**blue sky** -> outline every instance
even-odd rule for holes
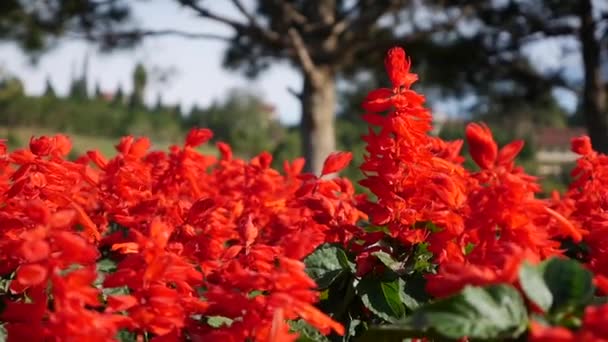
[[[162,91],[163,102],[172,104],[180,102],[186,110],[196,103],[202,106],[208,105],[215,99],[221,99],[229,89],[236,87],[248,88],[262,96],[268,102],[276,106],[282,121],[286,123],[298,123],[300,115],[300,104],[287,90],[288,86],[299,90],[301,86],[301,78],[295,70],[286,64],[277,64],[258,79],[253,81],[244,78],[241,74],[223,69],[221,64],[225,44],[219,41],[201,40],[187,40],[175,37],[150,38],[139,49],[104,55],[98,54],[94,47],[81,42],[72,41],[63,43],[42,58],[37,65],[32,65],[14,44],[0,44],[0,68],[17,76],[24,81],[27,94],[40,94],[44,89],[45,81],[48,76],[56,90],[62,94],[66,92],[71,78],[75,71],[80,72],[84,56],[90,51],[90,59],[88,71],[91,91],[98,81],[103,91],[114,91],[120,84],[124,90],[131,91],[131,73],[136,62],[140,61],[150,68],[174,69],[169,83],[164,85],[157,83],[151,83],[146,95],[148,103],[155,103],[158,93]],[[160,29],[171,28],[195,32],[218,33],[231,33],[226,28],[208,21],[198,19],[190,11],[181,9],[172,1],[151,1],[146,4],[136,4],[134,14],[143,27]],[[234,16],[238,15],[227,0],[210,2],[217,10]]]

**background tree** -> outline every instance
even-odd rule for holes
[[[130,99],[130,107],[140,107],[144,105],[144,97],[147,80],[147,73],[145,67],[140,63],[138,63],[135,68],[132,75],[133,89]]]
[[[428,33],[430,28],[409,30],[407,39],[394,40],[392,27],[380,25],[380,19],[389,13],[401,10],[406,6],[416,6],[416,2],[401,0],[360,0],[356,1],[334,0],[287,0],[253,1],[250,9],[241,0],[229,1],[241,15],[241,19],[232,19],[222,13],[216,13],[209,8],[208,1],[176,0],[181,5],[197,14],[201,19],[218,22],[232,29],[233,37],[219,37],[203,33],[181,32],[174,30],[150,30],[130,27],[129,6],[132,2],[116,0],[102,1],[84,0],[58,1],[44,2],[50,5],[41,11],[38,7],[24,6],[20,1],[9,1],[3,11],[6,25],[15,24],[22,26],[27,22],[42,23],[33,27],[26,25],[26,34],[12,29],[3,36],[24,41],[31,40],[25,47],[44,47],[43,33],[48,26],[51,39],[67,32],[82,32],[85,38],[102,43],[103,47],[129,46],[147,36],[175,34],[191,38],[218,38],[228,40],[230,45],[226,55],[226,65],[234,67],[243,67],[247,74],[255,75],[269,65],[272,60],[289,60],[303,75],[302,89],[294,92],[302,104],[301,135],[303,153],[309,162],[307,166],[309,170],[319,171],[326,156],[335,149],[336,77],[347,68],[357,65],[357,54],[376,54],[380,59],[387,47],[397,43],[403,43]],[[455,7],[452,13],[433,23],[444,26],[460,15],[460,10]]]
[[[235,152],[245,158],[254,156],[263,151],[274,151],[285,134],[285,130],[279,123],[272,108],[267,105],[261,98],[254,93],[243,89],[232,89],[225,100],[217,102],[205,109],[194,107],[189,115],[184,118],[184,124],[185,128],[197,126],[211,128],[214,133],[214,141],[222,141],[230,144]]]
[[[51,81],[49,77],[47,77],[47,79],[45,81],[45,88],[44,93],[43,91],[44,96],[53,97],[57,96]]]
[[[416,70],[423,73],[423,86],[436,85],[441,88],[444,95],[474,94],[477,98],[477,112],[487,112],[500,107],[488,105],[497,101],[511,104],[538,102],[540,107],[550,91],[557,86],[573,90],[582,97],[582,108],[590,135],[596,148],[608,153],[608,118],[606,112],[605,82],[601,74],[601,57],[606,35],[606,7],[602,1],[580,0],[459,0],[447,2],[442,0],[288,0],[229,1],[241,18],[235,18],[213,10],[208,0],[174,0],[204,20],[220,23],[233,30],[230,37],[168,29],[157,30],[137,27],[129,18],[131,1],[119,0],[96,1],[92,0],[45,1],[43,6],[26,6],[23,1],[10,0],[2,4],[0,19],[1,37],[20,40],[25,47],[44,47],[52,44],[57,37],[75,32],[92,41],[99,42],[103,48],[127,47],[146,37],[171,34],[196,39],[223,39],[229,42],[225,60],[227,66],[240,69],[252,77],[262,71],[275,60],[287,60],[302,73],[303,83],[300,89],[292,91],[302,103],[301,137],[303,150],[310,170],[318,171],[326,155],[335,148],[336,83],[341,78],[349,78],[364,65],[376,65],[389,46],[404,45],[417,62]],[[537,69],[526,54],[526,48],[536,43],[555,37],[574,40],[568,51],[581,54],[584,65],[584,82],[577,84],[567,79],[563,70],[542,71]],[[507,112],[522,112],[512,105]]]
[[[595,148],[608,153],[608,117],[606,96],[608,75],[602,75],[602,67],[608,66],[608,7],[605,1],[577,0],[545,0],[491,1],[459,0],[452,3],[469,8],[469,24],[463,29],[439,33],[432,39],[417,42],[409,46],[415,59],[422,62],[415,67],[423,73],[424,81],[440,86],[444,94],[458,96],[473,94],[477,97],[475,112],[509,115],[524,113],[534,123],[563,121],[563,114],[555,105],[555,98],[551,93],[556,89],[567,90],[577,95],[580,100],[580,111]],[[552,68],[542,68],[543,63],[529,53],[535,49],[552,50],[562,62]],[[563,62],[573,58],[580,58],[580,74],[575,73],[577,65]],[[510,121],[517,121],[517,116]]]

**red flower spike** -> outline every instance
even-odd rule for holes
[[[352,159],[352,152],[334,152],[328,156],[324,163],[322,171],[320,176],[327,175],[333,173],[339,172],[348,166]]]
[[[388,52],[385,61],[385,67],[394,88],[406,87],[408,88],[417,80],[417,76],[409,72],[411,64],[403,49],[399,47],[393,47]]]

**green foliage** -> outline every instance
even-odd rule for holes
[[[74,0],[51,0],[39,2],[34,5],[30,1],[8,0],[1,0],[0,5],[0,40],[14,40],[25,50],[31,52],[41,52],[51,47],[56,39],[70,33],[78,32],[87,33],[92,37],[99,36],[100,30],[113,31],[130,21],[130,10],[125,0],[112,1]],[[126,43],[109,36],[101,40],[104,46],[114,46]]]
[[[331,244],[324,244],[320,246],[304,260],[307,274],[316,282],[319,289],[327,289],[337,278],[346,273],[354,272],[354,265],[349,259],[344,250],[339,246]]]
[[[387,326],[381,326],[371,329],[364,337],[364,341],[380,340],[384,337],[390,337],[390,341],[400,341],[409,337],[420,337],[424,336],[432,338],[456,340],[464,336],[477,340],[492,340],[518,337],[526,331],[528,320],[526,308],[522,298],[516,289],[508,285],[494,285],[486,287],[476,287],[468,286],[459,294],[427,304],[414,311],[410,316],[396,324]]]
[[[297,341],[300,342],[329,342],[330,340],[325,336],[318,331],[303,320],[299,319],[297,320],[289,322],[291,329],[291,331],[299,333],[299,337]]]
[[[553,313],[561,313],[559,312],[578,310],[589,303],[593,297],[595,291],[595,287],[593,283],[593,274],[579,263],[574,260],[553,258],[541,264],[541,270],[544,280],[553,296],[553,300],[550,311]]]
[[[553,303],[553,295],[545,283],[543,277],[543,267],[532,267],[529,263],[525,263],[520,267],[519,276],[520,282],[522,289],[528,298],[544,311],[548,311]]]
[[[381,279],[370,275],[365,277],[357,284],[356,289],[357,293],[360,297],[365,307],[382,319],[389,322],[395,322],[404,317],[405,313],[405,306],[404,306],[401,293],[405,292],[404,287],[405,282],[401,279],[387,280]]]

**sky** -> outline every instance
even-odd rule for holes
[[[225,43],[211,40],[191,40],[166,36],[147,40],[137,49],[100,55],[95,47],[79,41],[65,41],[43,56],[34,66],[15,44],[0,44],[0,69],[19,77],[24,83],[26,93],[33,95],[40,94],[44,91],[46,79],[49,78],[58,94],[63,94],[67,92],[72,76],[80,76],[85,55],[90,54],[88,70],[89,88],[92,93],[97,81],[103,91],[113,92],[119,86],[128,93],[132,88],[131,77],[135,63],[141,62],[149,69],[159,69],[172,70],[169,82],[165,84],[154,82],[148,86],[146,97],[147,103],[154,104],[161,91],[164,104],[182,104],[182,108],[188,110],[194,103],[202,107],[223,98],[230,89],[236,87],[247,88],[261,95],[266,101],[276,107],[282,122],[288,124],[298,123],[300,116],[300,103],[288,92],[287,88],[301,89],[301,77],[291,66],[278,63],[254,81],[247,79],[237,71],[230,71],[221,67]],[[195,17],[191,11],[181,8],[173,1],[159,0],[135,4],[134,15],[142,27],[160,29],[172,28],[193,32],[203,32],[229,35],[231,31],[220,25]],[[238,14],[227,1],[210,2],[218,12],[226,13],[238,18]]]

